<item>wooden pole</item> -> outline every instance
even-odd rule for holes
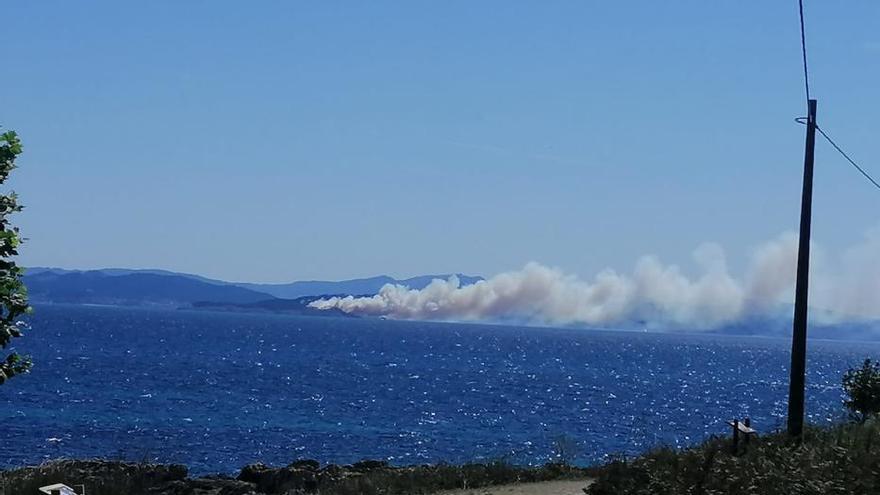
[[[751,434],[750,433],[746,433],[744,437],[744,444],[748,445],[749,443],[750,438]],[[746,417],[744,421],[744,424],[746,428],[750,428],[751,426],[750,418]]]
[[[813,178],[817,100],[811,99],[808,103],[808,110],[801,211],[799,245],[792,344],[787,427],[789,435],[797,437],[802,436],[804,417],[806,349],[807,325],[809,264]]]
[[[739,419],[734,419],[732,423],[732,453],[736,454],[738,449],[739,439]]]

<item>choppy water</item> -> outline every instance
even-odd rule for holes
[[[579,463],[595,462],[610,453],[637,453],[657,443],[687,444],[726,430],[724,420],[749,415],[759,430],[782,426],[787,396],[788,341],[771,339],[510,327],[110,308],[52,306],[37,308],[32,331],[16,344],[35,358],[34,372],[0,387],[0,416],[3,422],[0,465],[14,466],[56,457],[106,457],[186,463],[195,472],[232,472],[254,460],[280,465],[301,457],[341,463],[376,457],[400,464],[442,461],[458,462],[507,456],[520,463],[547,461],[553,439],[563,434],[578,442]],[[842,417],[840,377],[843,370],[880,351],[878,344],[813,342],[809,345],[808,418],[815,423]]]

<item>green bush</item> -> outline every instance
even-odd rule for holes
[[[880,363],[874,362],[870,359],[866,359],[860,368],[850,369],[846,372],[843,378],[843,388],[849,398],[844,403],[853,418],[861,422],[880,412]]]
[[[0,194],[0,349],[5,349],[13,338],[21,337],[25,324],[20,318],[30,311],[27,298],[27,293],[21,278],[23,271],[13,260],[21,241],[18,228],[11,226],[8,220],[8,215],[21,211],[22,206],[18,204],[16,193]],[[16,167],[15,160],[22,151],[22,144],[14,131],[0,133],[0,184],[4,184],[12,170]],[[27,372],[31,364],[29,359],[14,352],[4,357],[0,354],[0,385],[13,376]]]

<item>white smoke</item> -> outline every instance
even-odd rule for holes
[[[798,241],[796,234],[787,233],[760,246],[753,252],[745,275],[739,279],[730,274],[722,248],[714,244],[701,245],[693,253],[700,273],[695,277],[687,277],[678,266],[664,264],[653,255],[639,259],[630,275],[607,269],[587,281],[532,261],[520,270],[502,273],[469,286],[461,286],[458,279],[435,280],[422,290],[388,284],[372,297],[335,297],[314,301],[310,306],[319,309],[338,309],[346,313],[418,320],[512,320],[538,324],[564,325],[568,324],[607,325],[640,322],[651,325],[696,328],[713,328],[766,311],[792,299],[795,279]],[[811,304],[836,313],[866,317],[880,317],[880,231],[876,231],[860,244],[846,251],[832,276],[813,274],[811,282],[819,290],[811,298]]]
[[[880,318],[880,230],[875,229],[867,233],[863,241],[845,250],[839,261],[832,269],[824,271],[819,281],[818,289],[822,302],[836,313],[859,316],[866,318]]]

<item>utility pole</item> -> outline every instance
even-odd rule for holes
[[[817,125],[816,116],[817,100],[811,98],[808,102],[808,110],[801,211],[799,244],[791,358],[787,429],[790,436],[800,437],[803,431],[804,415],[807,322],[811,219],[815,138]]]

